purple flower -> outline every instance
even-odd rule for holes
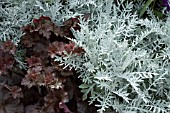
[[[167,8],[167,11],[170,11],[170,4],[169,0],[162,0],[163,6]]]

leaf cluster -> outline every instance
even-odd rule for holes
[[[74,38],[72,33],[70,29],[80,30],[78,23],[78,17],[69,19],[63,23],[63,26],[58,26],[53,23],[50,17],[46,16],[42,16],[37,19],[33,19],[33,23],[26,25],[22,27],[23,33],[21,40],[16,48],[14,43],[10,40],[5,42],[0,45],[0,60],[1,64],[0,69],[1,74],[0,79],[2,82],[0,94],[2,93],[1,99],[2,101],[0,109],[1,113],[31,113],[29,112],[38,113],[75,113],[80,111],[84,113],[88,112],[88,108],[91,108],[93,113],[96,112],[96,108],[94,106],[90,106],[85,102],[81,102],[81,94],[77,86],[77,76],[74,70],[70,70],[67,68],[63,69],[63,66],[60,66],[59,63],[54,61],[54,55],[57,55],[63,57],[68,53],[78,55],[84,52],[82,48],[77,46],[71,41],[64,37]],[[16,51],[20,49],[25,51],[25,61],[26,69],[19,68],[19,63],[16,58]],[[71,104],[71,106],[68,105]]]
[[[137,14],[133,12],[133,4],[125,1],[117,1],[116,3],[113,1],[104,0],[103,2],[99,1],[94,1],[94,7],[88,6],[91,10],[96,9],[91,13],[91,17],[87,22],[82,18],[79,19],[80,23],[81,31],[76,31],[72,29],[75,39],[71,39],[73,42],[84,49],[85,53],[82,53],[81,56],[69,55],[64,58],[57,56],[55,57],[55,61],[60,61],[60,64],[71,69],[75,69],[76,71],[80,73],[79,78],[84,82],[78,87],[82,88],[83,96],[83,100],[88,100],[90,104],[98,102],[96,105],[98,108],[98,112],[104,113],[105,112],[114,112],[114,110],[121,113],[168,113],[169,111],[168,105],[170,104],[169,98],[165,95],[169,94],[169,88],[166,87],[166,92],[164,86],[168,85],[166,81],[169,77],[169,70],[167,70],[165,64],[170,61],[166,58],[167,62],[162,59],[165,49],[170,45],[166,44],[167,42],[167,32],[165,29],[166,23],[159,20],[159,22],[153,15],[152,19],[139,19]]]

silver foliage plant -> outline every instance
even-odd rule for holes
[[[69,53],[67,57],[62,57],[56,56],[55,60],[59,62],[66,67],[74,68],[79,73],[79,77],[83,83],[79,86],[82,90],[83,94],[83,100],[88,99],[89,104],[95,103],[98,108],[98,112],[103,113],[113,112],[114,111],[120,113],[170,113],[170,79],[169,75],[170,71],[169,65],[170,57],[170,48],[169,29],[170,21],[169,17],[164,23],[152,16],[151,19],[139,19],[137,14],[135,13],[133,4],[125,1],[127,0],[65,0],[67,1],[65,5],[59,3],[60,0],[0,0],[0,40],[3,41],[10,39],[17,45],[22,35],[21,27],[30,23],[33,18],[39,18],[41,15],[50,16],[57,25],[61,24],[66,19],[87,13],[91,15],[89,19],[86,21],[80,18],[81,31],[72,31],[76,39],[71,39],[78,46],[84,48],[85,53],[79,56]],[[17,58],[21,65],[24,65],[22,61],[18,58],[22,56],[19,52]]]
[[[115,111],[119,113],[169,113],[170,102],[169,97],[170,92],[169,82],[170,84],[169,73],[169,47],[170,43],[169,38],[169,20],[165,23],[160,21],[155,18],[150,19],[139,19],[137,15],[132,11],[133,7],[133,3],[128,3],[123,0],[117,2],[108,0],[95,0],[88,2],[91,4],[86,4],[84,0],[84,2],[91,15],[90,19],[86,21],[81,18],[79,19],[80,21],[81,30],[79,31],[72,30],[74,35],[76,39],[71,39],[78,47],[84,47],[85,53],[80,56],[77,56],[72,54],[68,54],[68,56],[63,58],[56,56],[55,60],[61,62],[61,65],[72,68],[76,69],[78,73],[80,73],[79,77],[83,83],[79,86],[84,94],[83,96],[83,100],[88,99],[90,104],[95,103],[98,108],[98,112],[102,113],[107,112],[111,112]]]

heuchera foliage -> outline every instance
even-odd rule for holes
[[[74,69],[70,70],[67,68],[63,69],[63,66],[60,66],[59,63],[54,61],[54,56],[58,55],[64,58],[68,52],[77,55],[79,55],[84,52],[83,48],[77,46],[71,41],[70,41],[64,37],[74,38],[72,33],[70,29],[81,30],[78,24],[78,17],[69,19],[63,23],[63,26],[58,26],[53,23],[50,17],[46,16],[42,16],[37,19],[33,19],[33,23],[22,27],[24,35],[21,37],[21,41],[18,47],[25,50],[25,62],[27,65],[27,70],[21,70],[17,64],[18,63],[15,58],[15,53],[18,48],[13,44],[11,40],[1,43],[0,48],[0,78],[1,82],[0,86],[1,90],[0,93],[1,97],[0,102],[0,112],[3,113],[77,113],[80,111],[83,113],[88,113],[88,108],[90,107],[93,113],[95,113],[97,109],[93,106],[89,106],[86,102],[81,102],[81,94],[78,88],[77,80],[78,81],[76,73]],[[5,104],[2,102],[6,101]]]
[[[2,44],[1,42],[0,47],[0,75],[5,74],[9,71],[8,70],[12,69],[13,65],[15,61],[14,57],[15,49],[15,45],[9,40],[10,41],[6,41],[6,42]]]

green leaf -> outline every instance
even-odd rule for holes
[[[164,15],[163,13],[162,15],[162,12],[156,10],[152,11],[154,12],[156,16],[157,16],[161,19],[163,19]]]
[[[153,1],[154,0],[148,0],[145,4],[141,11],[140,10],[140,15],[139,16],[141,17],[149,6]]]

